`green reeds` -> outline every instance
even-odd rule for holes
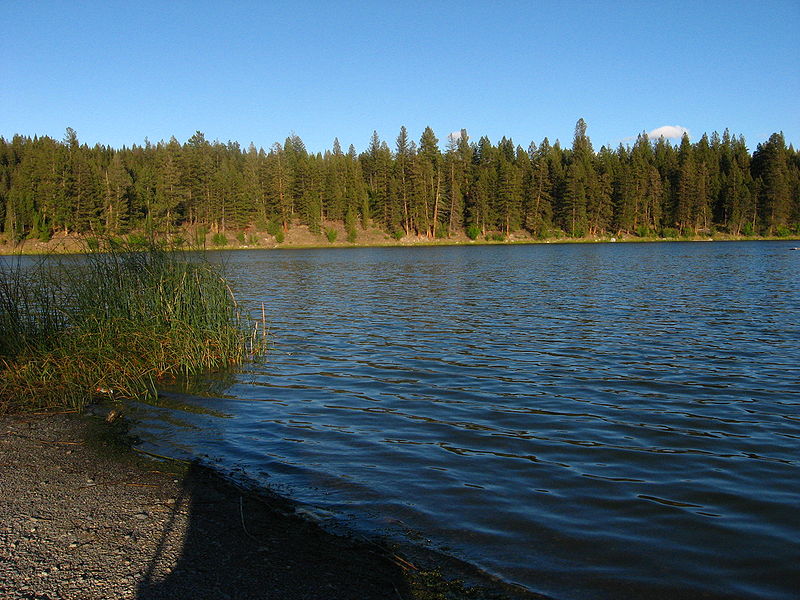
[[[264,353],[265,337],[257,335],[258,324],[244,321],[233,294],[218,268],[200,259],[196,261],[152,244],[144,248],[105,242],[102,253],[42,260],[30,267],[0,267],[0,411],[59,407],[80,408],[97,395],[109,395],[116,399],[154,399],[158,382],[170,382],[177,376],[227,368],[249,356]]]

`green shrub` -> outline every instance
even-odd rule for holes
[[[356,213],[352,210],[348,210],[345,219],[345,226],[346,238],[347,242],[351,243],[355,242],[357,237],[356,224]]]
[[[499,232],[493,232],[487,236],[487,239],[493,241],[499,241],[497,242],[503,241],[507,238],[506,237],[503,233]]]
[[[148,238],[140,234],[132,233],[128,235],[127,244],[132,247],[138,247],[143,248],[148,246],[149,242]]]
[[[285,234],[283,230],[279,229],[274,235],[276,243],[280,244],[284,242],[285,238]]]
[[[675,238],[679,237],[680,233],[678,229],[669,227],[662,228],[661,237],[666,238]]]
[[[476,240],[480,234],[480,229],[477,225],[471,224],[466,228],[466,234],[470,240]]]
[[[281,226],[277,222],[273,221],[268,221],[266,228],[266,232],[270,235],[277,237],[278,233],[282,231]]]
[[[327,239],[329,243],[334,243],[336,240],[338,234],[336,230],[332,228],[325,228],[325,234]]]
[[[396,240],[397,241],[401,240],[405,235],[405,232],[401,229],[396,229],[391,233],[392,238]]]
[[[792,233],[791,229],[788,226],[782,225],[776,228],[776,236],[781,237],[789,237]]]
[[[218,247],[222,247],[227,246],[228,242],[227,238],[224,233],[219,232],[212,235],[212,245]]]
[[[240,244],[244,244],[246,243],[246,239],[245,232],[243,231],[238,231],[235,237]]]
[[[95,237],[91,237],[86,239],[87,247],[90,252],[97,252],[100,248],[100,244],[99,240]]]

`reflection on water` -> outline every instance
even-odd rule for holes
[[[507,579],[559,598],[656,597],[791,597],[796,589],[800,531],[795,514],[800,492],[797,443],[800,438],[800,254],[787,251],[791,243],[561,245],[238,252],[221,255],[244,300],[259,315],[264,301],[274,347],[266,365],[250,365],[211,397],[188,396],[187,402],[225,415],[180,414],[182,426],[163,418],[171,409],[142,409],[142,435],[157,452],[204,456],[224,470],[240,468],[271,487],[360,526],[394,530],[453,553]]]

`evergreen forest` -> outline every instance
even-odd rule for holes
[[[358,154],[352,144],[345,153],[337,139],[325,153],[310,153],[296,134],[267,149],[208,140],[199,131],[182,144],[175,139],[118,149],[81,144],[75,131],[68,127],[64,140],[16,135],[10,141],[0,137],[0,233],[7,241],[46,240],[57,234],[116,236],[132,232],[163,234],[199,229],[211,232],[243,231],[247,228],[280,232],[300,223],[319,234],[328,222],[342,222],[351,242],[369,225],[397,238],[412,236],[434,239],[459,235],[504,237],[520,231],[537,238],[622,235],[674,237],[713,234],[783,236],[800,235],[800,154],[777,132],[750,153],[742,136],[712,133],[692,143],[686,134],[678,144],[640,134],[633,144],[594,149],[580,118],[570,148],[546,138],[525,148],[504,137],[494,145],[486,136],[472,142],[464,129],[441,144],[430,126],[416,142],[403,126],[391,146],[374,132],[367,150]]]

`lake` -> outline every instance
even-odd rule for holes
[[[199,458],[225,472],[239,473],[301,502],[319,519],[405,539],[456,556],[506,580],[558,599],[609,598],[794,598],[800,582],[800,252],[790,250],[796,242],[717,242],[713,243],[565,244],[247,251],[210,254],[224,263],[243,303],[260,316],[263,301],[272,345],[267,361],[213,382],[213,393],[184,399],[219,414],[199,414],[142,406],[138,431],[145,449],[174,456]]]

